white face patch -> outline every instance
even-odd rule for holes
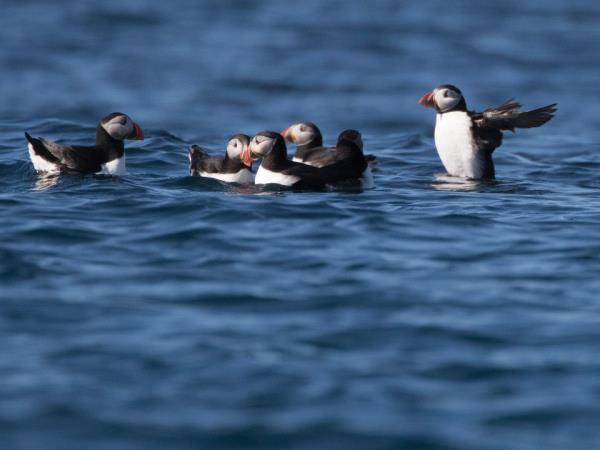
[[[134,125],[132,120],[128,116],[124,115],[120,115],[113,118],[107,122],[101,124],[104,129],[113,139],[120,140],[124,140],[133,133],[134,129]]]
[[[265,136],[257,135],[252,140],[250,144],[250,149],[253,154],[261,158],[267,156],[271,151],[273,147],[274,143],[274,139]]]
[[[307,144],[311,142],[316,136],[316,131],[312,126],[302,123],[291,126],[290,133],[293,139],[293,143],[299,146]]]
[[[239,158],[244,149],[244,145],[240,139],[236,138],[229,140],[227,147],[227,151],[226,149],[227,154],[230,159]]]
[[[440,111],[443,112],[448,111],[455,107],[462,99],[462,95],[455,91],[451,89],[446,88],[442,88],[435,91],[434,94],[434,100]]]

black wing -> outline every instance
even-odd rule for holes
[[[33,138],[27,133],[25,133],[27,140],[31,143],[35,153],[47,161],[57,164],[62,172],[77,173],[95,173],[101,171],[102,164],[106,162],[104,153],[99,148],[91,146],[74,146],[61,144],[41,138]]]
[[[321,167],[315,167],[300,163],[290,163],[290,167],[281,172],[285,174],[298,176],[302,179],[303,187],[323,187],[328,184],[334,184],[342,181],[360,178],[368,166],[368,164],[361,150],[357,146],[341,144],[334,150],[328,151],[335,154],[335,160],[332,164]]]
[[[316,167],[322,167],[327,166],[333,164],[337,162],[341,159],[341,155],[337,152],[335,147],[331,148],[322,148],[310,149],[305,155],[302,162],[309,163]]]
[[[342,143],[337,146],[335,151],[337,160],[333,164],[323,167],[322,170],[329,183],[336,183],[342,181],[360,178],[368,167],[368,163],[361,149],[354,144]]]
[[[496,108],[487,109],[482,112],[469,112],[473,123],[473,131],[478,148],[489,153],[501,145],[502,141],[502,131],[508,130],[513,131],[517,128],[527,128],[538,127],[544,124],[554,117],[556,110],[556,103],[530,111],[521,112],[521,104],[511,99],[500,106]]]
[[[200,172],[215,173],[220,173],[222,168],[224,157],[218,156],[209,156],[207,152],[202,148],[194,144],[189,147],[190,173],[194,176]]]
[[[322,148],[314,149],[314,151],[308,151],[303,160],[304,162],[317,167],[325,167],[339,162],[347,158],[346,154],[340,151],[335,147],[330,148]],[[370,154],[364,156],[368,164],[375,164],[377,161],[377,156]]]
[[[555,104],[553,104],[529,111],[521,112],[521,104],[511,99],[500,106],[496,108],[487,109],[480,113],[471,113],[472,120],[479,128],[492,128],[500,130],[507,130],[514,131],[515,128],[527,128],[538,127],[549,121],[554,115],[557,109]]]
[[[321,189],[325,187],[328,182],[323,176],[322,169],[312,166],[306,164],[289,161],[288,167],[281,171],[282,174],[300,177],[300,180],[293,187],[303,189],[307,188],[312,189]]]

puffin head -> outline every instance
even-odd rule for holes
[[[140,126],[136,123],[127,115],[119,112],[113,112],[100,121],[100,125],[106,132],[110,136],[114,139],[120,141],[127,140],[143,140],[144,138],[143,132]]]
[[[466,102],[460,90],[456,87],[452,85],[446,84],[447,85],[442,85],[434,89],[434,90],[423,95],[419,101],[419,104],[429,108],[434,108],[439,113],[444,113],[454,111],[466,111]]]
[[[245,151],[247,151],[250,141],[250,136],[243,134],[237,134],[230,137],[227,144],[226,152],[228,159],[234,159],[239,158],[247,167],[251,168],[252,164],[252,160],[246,161],[242,158]]]
[[[242,156],[242,159],[245,163],[252,160],[264,158],[268,155],[278,146],[283,145],[285,149],[285,143],[282,136],[278,133],[270,131],[263,131],[256,134],[250,141],[251,142]]]
[[[298,146],[306,145],[310,143],[315,143],[316,146],[322,145],[322,134],[318,127],[313,122],[303,122],[299,123],[293,124],[280,133],[286,142],[294,144]]]
[[[337,143],[338,145],[343,142],[350,142],[357,146],[361,150],[363,150],[363,145],[362,136],[360,132],[354,129],[348,129],[341,132],[338,137]]]

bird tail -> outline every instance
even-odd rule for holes
[[[34,138],[27,132],[24,133],[27,140],[27,141],[33,145],[40,141],[39,140]]]
[[[206,151],[196,144],[189,145],[189,152],[188,156],[190,165],[189,164],[190,171],[190,175],[197,175],[199,171],[197,167],[198,162],[203,158],[207,156]]]
[[[25,136],[28,142],[29,142],[29,146],[35,154],[39,156],[45,160],[49,162],[56,163],[60,162],[58,158],[50,152],[44,144],[41,139],[36,138],[32,137],[29,133],[25,132]]]
[[[189,155],[206,156],[207,156],[207,152],[201,147],[196,144],[193,144],[189,146]]]

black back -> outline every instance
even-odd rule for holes
[[[322,134],[320,130],[314,123],[310,122],[304,122],[308,125],[312,127],[315,131],[315,137],[309,142],[302,145],[297,145],[294,157],[301,160],[305,161],[309,159],[314,154],[327,149],[328,148],[323,147],[323,139]]]
[[[240,158],[229,158],[226,152],[224,156],[211,156],[203,149],[197,145],[194,144],[189,147],[190,169],[190,175],[198,175],[202,172],[211,173],[219,173],[223,174],[236,173],[245,168],[247,168],[243,163]]]
[[[361,134],[355,130],[346,130],[339,134],[337,145],[334,152],[336,159],[333,163],[322,168],[323,172],[330,183],[336,183],[342,181],[360,178],[368,167],[368,163],[364,155],[362,148],[359,147],[355,140]]]
[[[85,174],[92,173],[96,173],[102,170],[102,165],[117,158],[123,157],[124,151],[124,145],[122,141],[114,140],[99,123],[96,133],[96,145],[92,146],[88,146],[68,145],[56,143],[42,138],[34,138],[27,133],[25,133],[26,138],[32,146],[35,153],[46,161],[56,164],[62,173]]]
[[[360,178],[367,167],[367,162],[361,149],[353,142],[342,137],[345,132],[340,135],[335,151],[339,160],[332,164],[325,167],[315,167],[287,160],[287,152],[285,141],[278,133],[270,132],[262,132],[261,134],[273,138],[275,142],[271,151],[262,161],[262,165],[265,169],[283,174],[296,176],[301,179],[293,187],[297,189],[322,189],[327,185],[346,180]]]

